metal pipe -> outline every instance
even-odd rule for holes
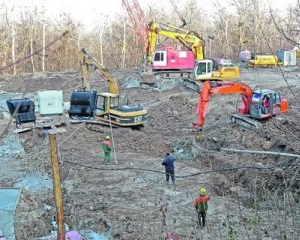
[[[242,153],[252,153],[267,154],[274,155],[287,156],[296,157],[300,157],[300,155],[298,154],[283,153],[277,152],[268,151],[252,150],[245,150],[233,149],[223,148],[218,149],[221,151],[241,152]]]

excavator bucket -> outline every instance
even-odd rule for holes
[[[33,122],[37,121],[36,120],[35,109],[35,105],[33,101],[30,99],[26,98],[24,99],[15,99],[7,100],[6,102],[10,113],[12,117],[14,117],[16,121],[16,125],[24,123]]]
[[[196,142],[200,142],[201,138],[201,133],[200,132],[196,132],[195,136],[195,140]]]
[[[70,104],[70,108],[68,112],[70,118],[89,118],[94,116],[95,106],[96,108],[96,102],[97,92],[95,91],[74,91],[71,96]]]

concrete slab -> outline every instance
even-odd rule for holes
[[[0,188],[0,229],[3,233],[6,238],[6,240],[15,240],[14,227],[14,215],[20,196],[21,192],[21,188]]]

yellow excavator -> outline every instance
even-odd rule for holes
[[[117,127],[121,127],[142,128],[147,121],[148,112],[141,105],[133,106],[122,105],[120,98],[120,90],[119,85],[115,78],[110,74],[108,70],[89,53],[85,49],[81,49],[79,56],[82,80],[82,90],[72,92],[70,102],[70,108],[68,112],[70,118],[70,122],[76,123],[77,122],[85,122],[93,124],[107,125]],[[97,70],[108,83],[108,92],[99,93],[95,90],[91,90],[89,78],[89,69]]]
[[[168,56],[168,51],[156,51],[158,36],[163,36],[167,38],[172,39],[179,42],[188,50],[193,53],[194,57],[192,64],[192,70],[195,76],[189,80],[202,81],[220,81],[233,79],[237,79],[240,77],[240,73],[239,68],[232,63],[228,61],[221,61],[217,62],[212,59],[205,59],[204,49],[205,43],[203,39],[195,32],[173,26],[172,25],[154,21],[151,21],[148,26],[148,36],[147,59],[148,63],[152,64],[152,69],[158,71],[161,69],[154,67],[159,65],[156,61],[165,61],[166,65],[169,63],[174,66],[177,60],[179,65],[175,68],[181,70],[180,65],[182,61],[181,57],[176,58],[176,53],[172,52],[172,56]],[[182,54],[179,50],[179,55]]]

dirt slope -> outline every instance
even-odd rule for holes
[[[149,113],[148,123],[142,131],[123,128],[110,129],[106,128],[89,129],[83,124],[69,124],[67,115],[59,120],[66,122],[66,133],[62,133],[57,136],[59,151],[64,204],[65,222],[73,229],[106,233],[113,239],[163,239],[166,234],[173,231],[182,239],[265,239],[281,239],[284,235],[291,240],[298,235],[295,220],[299,210],[295,211],[299,194],[298,161],[296,157],[277,156],[264,154],[248,154],[219,151],[221,148],[269,151],[299,154],[300,129],[299,120],[299,79],[294,72],[289,73],[287,83],[278,69],[242,69],[241,80],[254,88],[266,88],[280,90],[282,96],[288,99],[290,106],[288,113],[265,121],[262,129],[255,131],[244,129],[231,123],[230,116],[235,112],[238,95],[212,96],[200,143],[196,143],[190,125],[194,121],[198,95],[188,91],[179,85],[168,90],[163,90],[144,85],[140,88],[127,88],[129,80],[143,81],[138,74],[131,71],[113,72],[122,87],[122,94],[129,97],[131,105],[140,104],[147,108]],[[52,178],[48,136],[40,128],[34,131],[18,134],[25,153],[17,157],[12,155],[4,168],[11,166],[11,175],[0,174],[1,187],[13,187],[28,175],[37,176],[41,185]],[[16,239],[32,239],[45,236],[55,229],[51,223],[55,214],[53,190],[45,185],[36,191],[24,187],[17,210],[15,227]],[[71,92],[81,85],[79,74],[72,72],[65,73],[47,73],[6,78],[2,85],[2,90],[10,92],[23,92],[26,88],[26,96],[33,97],[38,90],[63,90],[65,102],[69,100]],[[211,196],[207,227],[203,229],[196,229],[196,217],[192,202],[200,186],[205,186]],[[176,165],[177,180],[175,186],[165,184],[163,169],[161,162],[165,152],[173,151],[177,158]],[[101,138],[108,134],[112,134],[114,140],[115,158],[111,165],[102,165]],[[1,127],[3,140],[9,135],[14,125],[7,125],[8,119],[4,118]],[[92,88],[105,91],[105,82],[99,81],[97,75],[92,75]],[[280,205],[283,195],[287,208],[275,207]],[[283,216],[290,216],[285,223],[280,222]],[[275,165],[275,168],[266,169]]]

